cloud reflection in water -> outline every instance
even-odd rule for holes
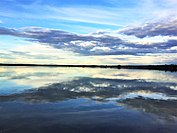
[[[16,83],[16,87],[24,86],[24,91],[22,88],[18,91],[10,90],[12,93],[2,94],[2,86],[0,90],[0,112],[6,111],[3,116],[0,115],[1,120],[12,122],[12,119],[18,121],[16,117],[23,118],[27,124],[27,126],[30,118],[33,122],[40,122],[36,119],[47,119],[46,122],[42,122],[38,129],[45,127],[45,124],[53,126],[54,130],[58,128],[62,131],[66,131],[66,129],[61,129],[63,123],[65,128],[66,127],[70,126],[75,129],[77,124],[80,125],[77,129],[77,131],[91,131],[91,129],[96,129],[99,131],[104,132],[103,127],[106,123],[110,126],[105,127],[105,132],[111,132],[108,130],[119,131],[123,131],[126,133],[133,132],[141,132],[148,131],[155,132],[157,128],[164,128],[163,133],[174,133],[177,122],[177,90],[175,89],[177,85],[177,77],[176,73],[164,72],[157,71],[129,70],[106,69],[68,68],[25,68],[20,72],[21,68],[10,68],[0,72],[2,78],[0,82],[7,81],[14,83]],[[143,128],[141,130],[136,127],[140,124]],[[31,129],[37,126],[36,124],[31,124]],[[51,123],[59,124],[59,127],[54,125]],[[70,125],[76,122],[75,127]],[[25,86],[31,86],[31,88],[25,88]],[[5,116],[11,116],[8,120]],[[125,130],[127,127],[133,130]],[[121,122],[123,126],[119,126]],[[100,126],[100,130],[96,128]],[[68,123],[69,120],[72,123]],[[23,125],[22,128],[26,126]]]

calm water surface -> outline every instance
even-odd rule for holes
[[[177,133],[177,73],[159,71],[137,70],[98,69],[84,68],[59,68],[37,67],[0,67],[0,133],[81,133],[158,133]]]

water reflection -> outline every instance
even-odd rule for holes
[[[27,129],[31,132],[94,132],[122,132],[126,133],[133,132],[139,133],[143,132],[156,132],[162,129],[164,129],[159,132],[170,133],[176,132],[177,120],[177,73],[142,70],[128,70],[106,69],[76,68],[56,68],[22,67],[2,67],[0,70],[0,120],[4,122],[0,125],[0,129],[4,132],[23,132]]]

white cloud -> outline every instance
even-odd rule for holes
[[[108,52],[112,50],[108,47],[99,47],[97,46],[93,48],[89,51],[95,51],[100,52],[98,51]]]
[[[177,37],[175,36],[158,36],[150,37],[140,38],[133,36],[128,36],[124,35],[121,37],[120,38],[130,43],[133,43],[147,45],[154,45],[156,43],[162,43],[166,42],[170,40],[177,40]]]
[[[175,46],[168,49],[169,50],[177,50],[177,46]]]
[[[92,41],[83,41],[77,40],[79,41],[72,41],[69,43],[77,46],[86,47],[89,47],[87,48],[95,46],[100,42]]]

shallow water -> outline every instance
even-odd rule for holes
[[[60,68],[38,67],[0,67],[0,132],[7,133],[15,132],[20,133],[36,132],[43,133],[53,132],[68,133],[119,133],[154,133],[158,132],[163,133],[177,133],[177,73],[159,71],[137,70],[128,70],[88,68]]]

